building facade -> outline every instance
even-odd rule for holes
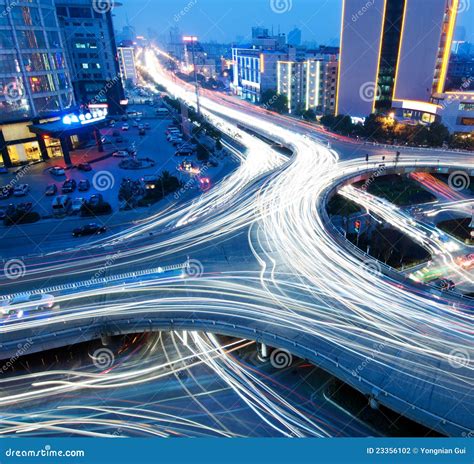
[[[232,48],[233,80],[231,87],[235,94],[254,103],[259,103],[263,92],[267,90],[277,90],[278,82],[278,63],[282,61],[295,61],[294,49],[290,49],[285,51],[269,50],[258,48]]]
[[[118,51],[119,63],[122,81],[124,87],[130,86],[135,86],[137,82],[137,72],[135,56],[135,51],[134,47],[127,47],[119,46]]]
[[[318,114],[333,114],[335,109],[336,84],[337,72],[337,60],[311,59],[304,61],[282,61],[278,62],[277,81],[277,93],[287,96],[289,113],[299,114],[310,109],[315,111]]]
[[[341,52],[338,81],[338,91],[336,109],[337,113],[360,117],[365,117],[375,111],[386,111],[391,109],[394,101],[429,102],[434,92],[441,92],[445,84],[459,0],[374,0],[369,3],[365,0],[344,0],[341,30]]]
[[[109,114],[119,114],[123,112],[121,104],[125,97],[120,74],[120,69],[112,19],[112,13],[110,9],[96,11],[93,0],[56,0],[57,13],[72,70],[72,81],[78,103],[82,105],[97,104],[108,105]]]
[[[73,109],[75,102],[68,64],[64,51],[64,47],[53,0],[34,0],[13,2],[0,0],[0,42],[0,147],[1,163],[6,166],[23,164],[62,155],[60,144],[56,141],[38,137],[28,129],[31,125],[56,119],[62,114]]]

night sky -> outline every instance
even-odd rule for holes
[[[181,32],[187,34],[198,35],[201,41],[233,42],[238,35],[249,40],[252,26],[274,27],[274,33],[279,31],[287,33],[297,25],[303,32],[303,41],[317,42],[318,44],[337,45],[339,40],[342,0],[118,0],[124,5],[115,8],[116,26],[119,30],[126,24],[127,18],[140,34],[147,34],[149,27],[162,36],[168,36],[171,27],[178,26]],[[460,0],[463,12],[460,16],[458,24],[457,38],[474,42],[474,1]]]

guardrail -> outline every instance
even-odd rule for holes
[[[342,177],[337,185],[332,186],[324,192],[322,199],[320,212],[327,230],[336,241],[342,246],[351,250],[353,254],[363,261],[365,260],[376,261],[385,275],[400,281],[409,281],[411,285],[420,288],[429,287],[432,293],[443,298],[449,297],[458,298],[463,302],[474,303],[474,298],[457,292],[441,292],[438,288],[431,284],[419,284],[409,278],[402,272],[376,259],[359,248],[347,239],[332,222],[327,211],[326,206],[331,198],[336,194],[342,184],[347,183],[358,176],[367,174],[373,175],[380,167],[376,166],[372,169],[364,168],[350,174]],[[420,169],[433,170],[438,168],[432,165],[417,165],[416,169]],[[387,172],[402,170],[395,162],[391,168],[386,168]],[[403,166],[403,169],[412,169],[414,166]],[[460,168],[451,168],[455,170]]]

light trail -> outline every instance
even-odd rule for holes
[[[108,246],[118,250],[125,244],[136,243],[136,248],[121,250],[121,262],[112,265],[108,271],[113,272],[121,267],[149,263],[169,255],[180,256],[202,252],[209,245],[228,240],[240,250],[251,249],[252,263],[245,269],[231,269],[220,256],[209,256],[200,275],[162,279],[153,277],[138,283],[109,283],[104,297],[104,289],[82,289],[56,298],[62,310],[47,319],[30,318],[0,327],[0,334],[12,335],[22,330],[45,329],[54,323],[69,324],[103,318],[112,321],[117,317],[137,318],[160,314],[228,321],[239,319],[251,326],[256,321],[264,321],[269,329],[303,338],[309,336],[315,345],[332,346],[339,363],[349,362],[356,378],[376,379],[374,390],[389,389],[393,395],[420,402],[434,414],[451,416],[461,407],[451,398],[462,395],[465,406],[473,404],[472,385],[474,360],[471,304],[467,301],[464,308],[446,298],[440,298],[426,290],[414,292],[410,285],[379,273],[368,272],[367,264],[378,265],[373,261],[362,263],[359,255],[344,251],[329,232],[325,212],[327,192],[350,176],[354,177],[367,169],[365,159],[340,160],[338,154],[317,140],[273,123],[270,117],[258,117],[234,107],[225,107],[206,96],[200,100],[204,113],[211,123],[247,147],[239,168],[216,187],[189,204],[152,217],[122,233],[94,245],[97,253]],[[46,375],[37,377],[34,386],[38,400],[46,394],[63,394],[71,389],[108,389],[126,385],[134,385],[160,378],[163,374],[151,367],[139,375],[112,371],[104,379],[71,372],[73,381],[51,380]],[[195,97],[193,91],[172,80],[161,67],[152,51],[146,54],[146,68],[172,94],[192,105]],[[238,123],[252,127],[268,137],[285,143],[295,151],[291,160],[283,157],[257,138],[238,129]],[[293,411],[277,418],[278,428],[284,427],[294,434],[312,427]],[[423,159],[426,165],[465,167],[465,163],[450,155],[440,164],[437,155]],[[51,275],[69,270],[69,262],[46,266]],[[255,410],[281,412],[280,408],[261,399]],[[211,366],[223,373],[215,364],[213,355],[222,352],[219,346],[203,355]],[[10,404],[27,399],[19,394],[7,394],[0,403]],[[395,213],[378,204],[379,213],[392,220]],[[399,167],[412,167],[416,156],[406,156]],[[97,255],[80,260],[81,265],[97,265]],[[473,426],[471,417],[459,417],[461,428]],[[422,239],[417,226],[407,222],[407,230]],[[452,411],[443,410],[442,398],[453,403]],[[461,366],[456,366],[458,352],[467,354]],[[443,246],[431,238],[429,244],[435,252]],[[142,236],[151,231],[157,232],[153,239],[142,241]],[[39,276],[46,269],[41,266],[32,273]],[[227,375],[235,366],[227,363]]]

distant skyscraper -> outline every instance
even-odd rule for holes
[[[292,31],[289,32],[288,37],[288,45],[299,47],[297,46],[301,46],[302,40],[302,31],[299,29],[295,27]]]
[[[393,101],[414,101],[429,102],[432,92],[442,92],[444,88],[459,0],[373,0],[370,4],[365,0],[344,0],[341,37],[341,50],[336,113],[364,117],[376,110],[390,110]]]
[[[260,38],[269,36],[269,32],[268,28],[260,27],[253,27],[252,30],[252,39]]]

